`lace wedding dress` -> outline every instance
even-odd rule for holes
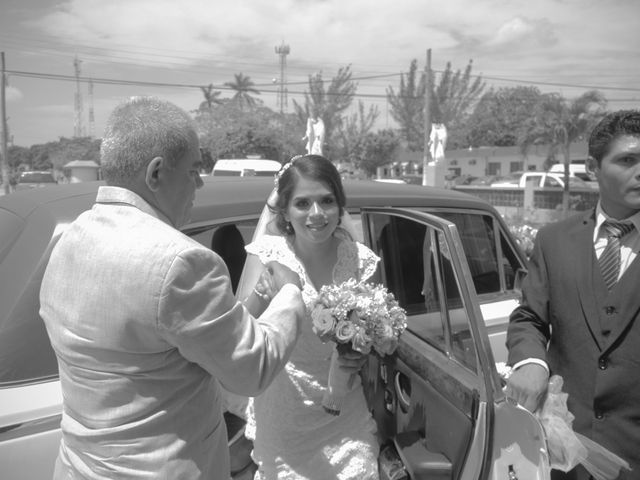
[[[344,401],[340,415],[334,416],[326,412],[320,404],[326,388],[331,356],[335,343],[322,343],[312,330],[309,309],[318,293],[285,237],[265,235],[247,246],[247,251],[259,257],[262,263],[276,261],[292,269],[301,279],[302,295],[307,307],[307,313],[299,339],[286,366],[264,393],[249,402],[247,436],[254,441],[253,459],[260,466],[255,479],[270,480],[378,479],[376,426],[367,408],[359,376]],[[333,279],[336,284],[352,278],[366,280],[374,273],[379,259],[370,249],[359,243],[342,237],[338,250],[338,259],[333,271]]]

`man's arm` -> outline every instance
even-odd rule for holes
[[[158,308],[158,329],[168,343],[175,346],[186,359],[197,364],[219,380],[227,390],[240,395],[255,396],[266,388],[288,360],[297,339],[299,325],[304,314],[304,306],[299,287],[291,283],[279,283],[280,289],[262,315],[257,319],[234,297],[224,265],[216,255],[205,249],[194,248],[187,250],[175,259],[166,277]]]
[[[523,299],[521,305],[514,310],[511,314],[507,332],[508,364],[515,367],[507,381],[506,395],[532,412],[537,409],[546,391],[549,375],[549,370],[546,361],[547,345],[551,334],[548,317],[548,306],[549,300],[547,271],[542,246],[544,234],[537,237],[528,267],[528,273],[523,283],[522,289]]]

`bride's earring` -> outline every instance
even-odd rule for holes
[[[292,235],[294,232],[291,222],[287,222],[285,228],[287,234]]]

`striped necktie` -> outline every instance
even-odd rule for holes
[[[621,238],[632,231],[634,228],[634,224],[606,221],[601,225],[607,234],[608,241],[606,246],[598,260],[602,274],[608,289],[610,291],[617,282],[620,269],[620,250]]]

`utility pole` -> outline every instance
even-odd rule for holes
[[[82,113],[83,109],[82,102],[82,95],[80,89],[80,66],[81,62],[76,56],[74,60],[74,64],[76,81],[76,89],[74,107],[75,116],[74,125],[74,137],[83,137]]]
[[[423,158],[423,171],[422,186],[433,185],[435,171],[427,173],[429,169],[433,170],[431,163],[430,152],[430,144],[431,122],[430,112],[431,74],[431,49],[427,49],[426,55],[425,76],[424,121],[424,135]]]
[[[10,187],[8,165],[8,153],[7,144],[8,130],[6,116],[6,100],[5,96],[6,86],[5,63],[5,56],[4,52],[1,52],[1,74],[0,99],[0,105],[1,127],[2,131],[1,136],[1,150],[0,167],[2,175],[2,182],[5,195],[10,193]]]

